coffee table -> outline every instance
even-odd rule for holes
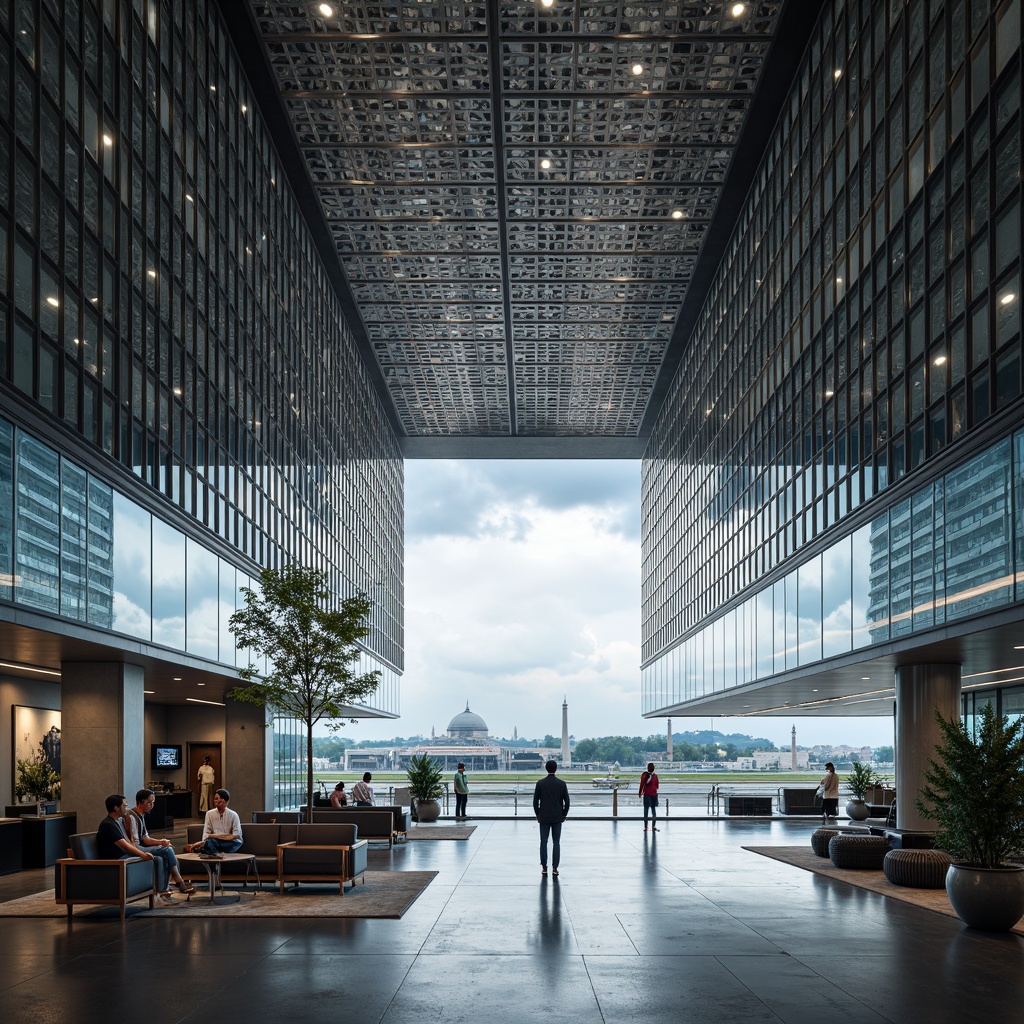
[[[261,884],[255,862],[255,855],[246,853],[225,853],[217,858],[208,858],[196,853],[182,853],[177,855],[178,861],[200,864],[206,869],[209,881],[209,898],[206,902],[211,905],[222,905],[239,902],[240,897],[238,893],[225,893],[219,897],[216,894],[220,879],[221,866],[226,863],[249,862],[256,874],[257,884]]]

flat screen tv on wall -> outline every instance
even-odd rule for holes
[[[182,745],[158,744],[151,744],[151,766],[153,770],[172,770],[179,769],[183,766],[182,755]]]

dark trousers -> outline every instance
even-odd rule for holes
[[[562,822],[540,822],[540,862],[542,867],[546,867],[548,862],[547,849],[549,832],[552,840],[552,868],[558,868],[560,861],[560,838]]]
[[[455,817],[457,818],[466,816],[466,809],[468,794],[455,792]]]
[[[657,815],[658,797],[655,795],[653,796],[643,795],[644,819],[645,826],[647,825],[649,812],[652,820],[656,823]]]

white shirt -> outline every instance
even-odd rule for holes
[[[219,835],[225,835],[230,834],[239,839],[243,838],[239,815],[230,808],[226,808],[222,815],[216,807],[206,812],[204,828],[204,836]]]

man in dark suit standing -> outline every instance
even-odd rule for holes
[[[570,800],[566,783],[556,777],[557,763],[550,759],[545,766],[548,775],[536,783],[533,799],[533,807],[540,826],[540,858],[542,875],[547,875],[547,849],[549,833],[552,840],[552,873],[557,877],[560,859],[560,837],[562,824],[566,819],[570,804]]]

